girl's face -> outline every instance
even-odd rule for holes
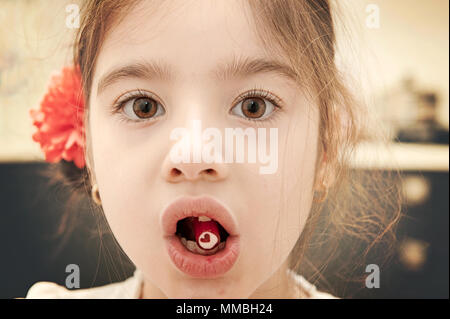
[[[92,169],[99,188],[105,215],[116,238],[129,257],[144,274],[147,297],[164,296],[171,298],[246,298],[255,295],[263,296],[267,289],[273,288],[283,266],[302,230],[309,213],[312,200],[319,121],[316,108],[308,102],[286,69],[258,63],[265,60],[283,65],[288,65],[279,55],[262,46],[257,37],[245,1],[166,1],[160,5],[145,0],[129,12],[121,23],[113,27],[102,44],[96,64],[90,100],[89,131],[92,144]],[[181,197],[195,199],[206,196],[223,204],[236,228],[233,247],[238,259],[224,256],[228,248],[211,256],[202,256],[184,250],[181,255],[171,254],[163,223],[166,206]],[[192,128],[194,123],[201,123],[201,129],[216,128],[221,132],[224,146],[226,128],[249,128],[266,132],[266,154],[270,154],[273,163],[276,156],[270,149],[275,150],[278,158],[277,168],[268,174],[261,174],[260,168],[269,165],[256,155],[256,163],[250,163],[245,150],[244,162],[185,163],[174,160],[170,152],[180,145],[170,136],[176,128]],[[222,72],[232,61],[239,63],[233,72]],[[270,128],[277,128],[277,139],[270,139]],[[250,96],[240,99],[240,94],[254,90]],[[272,95],[282,100],[279,105],[271,100]],[[257,96],[265,91],[271,92],[269,96]],[[229,268],[221,266],[231,260]],[[192,137],[190,145],[199,139]],[[249,68],[239,64],[246,61]]]

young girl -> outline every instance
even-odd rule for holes
[[[48,161],[73,161],[83,182],[77,184],[82,191],[88,190],[94,201],[103,212],[117,241],[136,266],[135,274],[125,281],[95,288],[70,290],[52,283],[40,282],[30,288],[26,298],[335,298],[332,294],[320,291],[300,274],[310,263],[306,255],[316,256],[319,251],[328,256],[340,241],[338,235],[348,234],[365,238],[369,247],[389,237],[398,215],[374,205],[359,210],[352,206],[367,195],[346,172],[347,159],[361,138],[358,105],[344,86],[335,64],[335,35],[330,4],[327,0],[213,1],[143,1],[91,0],[85,5],[75,47],[75,68],[66,70],[66,92],[82,99],[83,122],[71,123],[75,133],[63,141],[64,149],[59,151],[55,145],[44,145],[43,136],[51,121],[45,121],[45,110],[33,115],[42,135],[34,136],[43,146]],[[254,131],[259,153],[262,146],[274,164],[272,172],[261,173],[261,157],[256,161],[223,160],[232,151],[239,153],[237,144],[223,150],[224,142],[217,147],[214,161],[191,159],[181,162],[175,155],[196,145],[210,141],[194,134],[177,141],[175,132],[192,132],[199,126],[214,129],[215,142],[226,136],[227,129],[246,131],[250,146],[250,136]],[[60,109],[69,107],[55,98],[52,105]],[[319,272],[326,262],[318,258],[315,265]],[[313,237],[316,229],[331,240]],[[351,190],[351,200],[341,198],[345,190]],[[245,159],[251,158],[252,146],[242,154]],[[82,93],[77,90],[78,71],[81,79]]]

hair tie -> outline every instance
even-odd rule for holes
[[[41,148],[45,155],[45,161],[52,163],[56,163],[63,159],[67,161],[73,161],[76,166],[81,169],[85,166],[85,161],[84,150],[85,146],[84,115],[84,100],[81,82],[81,75],[78,67],[64,67],[61,73],[52,76],[48,89],[41,102],[39,110],[30,110],[30,115],[33,121],[33,125],[39,129],[32,136],[33,140],[39,143]]]

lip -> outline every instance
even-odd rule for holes
[[[238,228],[235,220],[227,208],[214,198],[208,196],[194,197],[182,196],[171,203],[164,209],[160,220],[168,253],[171,260],[178,269],[189,276],[200,278],[211,278],[223,275],[231,269],[235,263],[239,255],[239,239]],[[205,256],[193,253],[183,246],[179,238],[175,235],[177,222],[181,219],[193,216],[206,216],[219,222],[225,229],[229,235],[226,241],[225,248],[213,255]]]

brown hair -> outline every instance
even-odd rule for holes
[[[257,34],[265,46],[286,57],[297,74],[299,84],[320,109],[320,133],[318,165],[322,165],[321,158],[326,155],[325,167],[317,166],[327,172],[321,177],[316,176],[316,190],[323,184],[328,192],[326,203],[315,202],[304,230],[290,256],[289,263],[291,268],[297,271],[301,269],[302,274],[320,286],[327,284],[324,274],[327,267],[333,271],[332,276],[346,278],[359,274],[356,279],[361,279],[365,272],[361,268],[369,257],[371,261],[379,253],[374,247],[383,247],[385,257],[395,243],[395,227],[400,217],[400,196],[396,181],[378,171],[360,171],[348,169],[348,160],[363,137],[361,129],[363,124],[364,108],[345,86],[335,62],[336,37],[331,5],[328,0],[260,0],[262,1],[247,1],[256,26]],[[113,25],[140,1],[89,0],[84,3],[81,25],[74,45],[74,63],[80,66],[85,100],[87,119],[93,71],[102,42]],[[66,173],[72,172],[71,180],[76,183],[76,188],[86,194],[91,188],[89,173],[86,168],[81,172],[74,167],[70,170],[65,162]],[[333,176],[334,183],[322,179],[323,176]],[[90,153],[88,144],[86,156]],[[332,267],[333,260],[338,262]],[[341,289],[341,296],[346,293]]]

